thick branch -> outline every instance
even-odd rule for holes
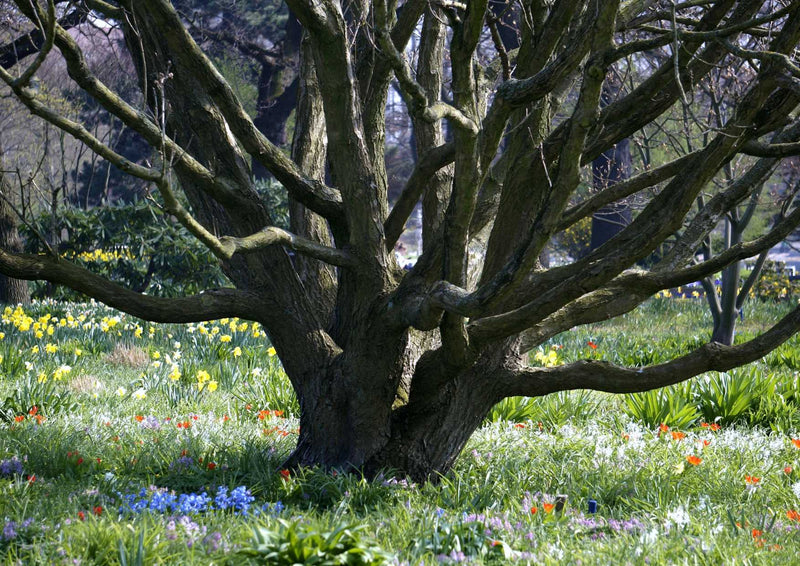
[[[753,156],[762,157],[769,157],[778,158],[795,156],[800,155],[800,142],[788,143],[765,143],[754,140],[744,145],[742,149],[742,153]]]
[[[270,226],[254,234],[242,238],[226,236],[220,238],[220,243],[225,254],[229,257],[236,253],[244,253],[256,251],[272,245],[282,245],[303,254],[333,265],[352,267],[356,265],[356,259],[346,251],[327,246],[314,241],[294,234],[274,226]]]
[[[152,0],[151,4],[155,5],[159,18],[164,25],[167,41],[173,46],[179,62],[203,80],[208,87],[208,93],[219,107],[234,134],[244,146],[245,150],[263,164],[287,189],[292,197],[320,214],[334,220],[342,220],[341,198],[338,192],[317,181],[305,179],[298,167],[277,147],[260,132],[244,109],[228,83],[198,46],[183,25],[171,4],[163,0]]]
[[[769,330],[757,338],[736,346],[725,346],[715,342],[707,344],[686,355],[663,364],[636,369],[621,367],[604,361],[594,360],[584,360],[554,368],[532,368],[520,371],[506,380],[505,387],[507,396],[523,395],[538,396],[562,390],[589,389],[614,393],[631,393],[651,390],[680,382],[708,371],[724,371],[758,360],[794,335],[800,328],[800,308],[799,306]]]
[[[387,219],[384,226],[386,235],[387,249],[393,248],[403,231],[405,224],[413,211],[432,175],[441,168],[453,162],[455,158],[455,147],[453,143],[446,143],[428,152],[417,164]]]
[[[640,191],[653,186],[674,176],[691,160],[693,153],[681,157],[661,166],[611,186],[583,201],[565,210],[557,227],[557,232],[565,229],[581,219],[591,215],[607,205],[632,195]]]
[[[10,277],[27,280],[46,280],[56,284],[64,285],[122,311],[153,322],[175,323],[196,322],[234,316],[249,319],[253,316],[253,304],[257,299],[254,295],[232,289],[218,289],[183,298],[161,298],[136,293],[61,258],[41,255],[15,254],[0,249],[0,272]]]
[[[435,122],[446,118],[457,127],[466,129],[474,135],[478,134],[478,126],[474,121],[452,105],[439,101],[429,104],[427,95],[424,89],[413,77],[409,66],[395,46],[388,31],[388,27],[385,0],[381,0],[375,3],[375,17],[379,44],[394,71],[411,113],[429,122]]]

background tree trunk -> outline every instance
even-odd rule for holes
[[[0,247],[18,253],[23,251],[23,243],[18,231],[17,217],[7,199],[11,194],[10,186],[4,173],[3,154],[2,145],[0,145]],[[16,279],[0,274],[0,302],[8,304],[29,303],[31,298],[28,282],[23,280]]]

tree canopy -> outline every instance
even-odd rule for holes
[[[90,0],[68,3],[39,0],[13,0],[41,45],[15,66],[0,70],[2,81],[31,113],[72,135],[117,168],[150,184],[163,213],[173,217],[216,256],[231,286],[175,299],[135,293],[53,254],[27,255],[0,249],[0,272],[21,279],[47,279],[151,321],[186,322],[233,316],[259,321],[269,334],[301,403],[301,438],[287,464],[355,468],[371,473],[386,466],[422,479],[446,470],[491,406],[505,397],[583,388],[614,392],[642,391],[675,383],[709,370],[724,370],[760,358],[800,329],[800,308],[792,311],[761,336],[733,346],[713,342],[657,367],[628,368],[590,359],[554,368],[529,367],[525,353],[565,330],[625,314],[660,290],[695,282],[774,246],[799,226],[800,209],[787,202],[764,232],[705,259],[696,252],[732,210],[755,194],[783,159],[800,153],[800,62],[800,3],[787,0],[666,0],[378,1],[289,0],[286,28],[274,25],[275,3],[248,2],[249,24],[288,41],[290,22],[299,34],[291,149],[281,147],[248,110],[206,51],[198,21],[166,0]],[[58,52],[75,84],[150,145],[158,160],[134,164],[92,134],[81,122],[63,114],[30,85],[43,61]],[[90,58],[63,21],[65,7],[120,29],[140,85],[136,97],[116,92],[94,73]],[[631,222],[607,242],[578,259],[547,266],[546,250],[561,232],[615,202],[630,206]],[[398,92],[413,128],[416,163],[398,198],[390,203],[386,162],[387,108]],[[627,138],[635,149],[630,177],[614,184],[591,183],[592,162]],[[416,205],[422,208],[422,248],[414,265],[403,270],[393,251]],[[280,228],[252,173],[262,167],[289,193],[289,228]],[[689,143],[677,141],[669,127],[681,115]],[[726,180],[723,173],[735,159],[738,174]],[[248,38],[269,51],[261,36]]]

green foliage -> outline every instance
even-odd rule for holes
[[[664,424],[673,428],[686,428],[695,423],[700,416],[699,409],[692,403],[690,385],[684,384],[665,388],[627,395],[624,398],[625,402],[624,409],[627,414],[633,418],[652,427]]]
[[[78,405],[76,401],[69,391],[60,386],[52,379],[41,381],[34,375],[28,373],[17,385],[3,403],[0,417],[4,420],[10,420],[13,416],[24,415],[40,415],[49,417],[62,412],[68,412],[75,409]]]
[[[126,287],[153,295],[174,296],[196,293],[206,289],[224,285],[225,278],[212,254],[179,224],[168,220],[144,200],[132,204],[101,207],[88,211],[77,208],[66,208],[58,214],[59,230],[63,229],[67,236],[59,245],[60,254]],[[44,245],[29,227],[21,227],[28,253],[45,253]],[[50,214],[42,214],[34,222],[40,234],[50,233]],[[59,288],[55,296],[62,299],[78,297],[75,292]],[[46,290],[46,285],[39,283],[33,294],[40,297]]]
[[[694,395],[699,411],[707,422],[718,422],[722,424],[730,424],[744,420],[757,410],[760,400],[774,394],[773,377],[765,374],[757,366],[727,373],[717,373],[707,374],[696,379],[692,382]]]
[[[287,415],[300,415],[299,404],[295,393],[287,376],[275,358],[271,358],[269,367],[263,372],[255,375],[251,374],[235,395],[245,406],[250,405],[251,407],[282,411]]]
[[[564,391],[538,398],[516,397],[505,398],[491,409],[486,418],[486,422],[497,422],[502,421],[518,423],[529,422],[537,422],[549,427],[556,427],[561,426],[571,421],[588,419],[594,414],[600,403],[598,396],[593,392],[586,390]]]
[[[800,451],[792,441],[800,428],[800,377],[795,368],[798,338],[750,368],[709,376],[707,381],[731,379],[714,412],[733,414],[739,390],[752,388],[750,408],[730,426],[690,428],[680,435],[657,434],[658,416],[647,427],[626,415],[624,397],[581,390],[531,399],[514,397],[494,412],[499,421],[477,430],[451,472],[424,486],[386,474],[375,479],[312,468],[293,469],[286,478],[278,471],[297,441],[296,405],[286,377],[261,330],[234,319],[191,325],[147,325],[98,305],[69,305],[38,302],[2,323],[1,352],[31,363],[32,368],[0,375],[0,401],[38,383],[37,375],[44,372],[56,393],[66,393],[75,405],[39,420],[28,414],[18,423],[12,419],[31,404],[23,400],[9,412],[11,423],[0,423],[0,460],[16,459],[24,470],[0,477],[0,528],[17,534],[7,541],[0,536],[0,564],[53,564],[77,561],[86,564],[275,564],[269,552],[298,563],[371,563],[582,564],[649,563],[786,564],[797,562],[797,523],[786,512],[799,512],[793,486],[800,481]],[[567,362],[582,358],[621,360],[630,354],[640,360],[665,343],[674,354],[695,341],[691,334],[675,336],[675,319],[695,331],[703,304],[673,301],[631,313],[628,317],[557,336],[559,356]],[[256,499],[247,515],[218,509],[182,517],[150,512],[119,518],[119,495],[150,487],[184,493],[246,486]],[[172,403],[164,385],[196,390],[201,369],[219,383],[218,389]],[[665,391],[698,408],[704,378]],[[773,321],[782,313],[780,304],[761,303],[744,324]],[[74,369],[59,382],[49,377],[63,363]],[[559,493],[568,497],[562,514],[551,507]],[[171,362],[180,365],[181,379],[170,379]],[[598,501],[598,513],[586,514],[588,498]],[[366,524],[335,540],[337,529]],[[753,540],[752,529],[763,530],[764,546]],[[544,424],[515,426],[502,418]],[[59,323],[69,317],[85,316],[74,325]],[[132,394],[140,386],[147,395]],[[286,419],[272,413],[284,409]]]
[[[288,194],[285,188],[274,179],[263,179],[255,181],[254,185],[257,191],[261,195],[266,207],[270,212],[272,225],[285,229],[289,228]]]
[[[325,566],[346,565],[381,565],[389,562],[393,557],[363,535],[364,525],[357,526],[352,524],[334,526],[329,530],[319,530],[310,524],[300,521],[289,521],[277,519],[277,529],[273,530],[265,526],[257,526],[253,528],[253,534],[249,548],[244,548],[239,551],[239,555],[255,558],[261,563],[279,566],[301,564]]]
[[[486,525],[479,521],[448,520],[436,517],[431,525],[426,525],[425,536],[413,541],[411,548],[411,556],[422,556],[431,555],[449,557],[455,562],[462,561],[461,557],[486,560],[491,558],[511,560],[513,555],[508,545],[486,535]]]

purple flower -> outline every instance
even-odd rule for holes
[[[14,521],[9,521],[4,526],[2,534],[3,540],[11,540],[17,537],[17,533],[16,529],[17,525]]]
[[[204,537],[203,542],[206,547],[207,551],[211,552],[216,551],[219,549],[222,538],[222,532],[216,531]]]
[[[10,459],[6,459],[0,460],[0,476],[4,476],[23,475],[23,467],[21,462],[16,455]]]

